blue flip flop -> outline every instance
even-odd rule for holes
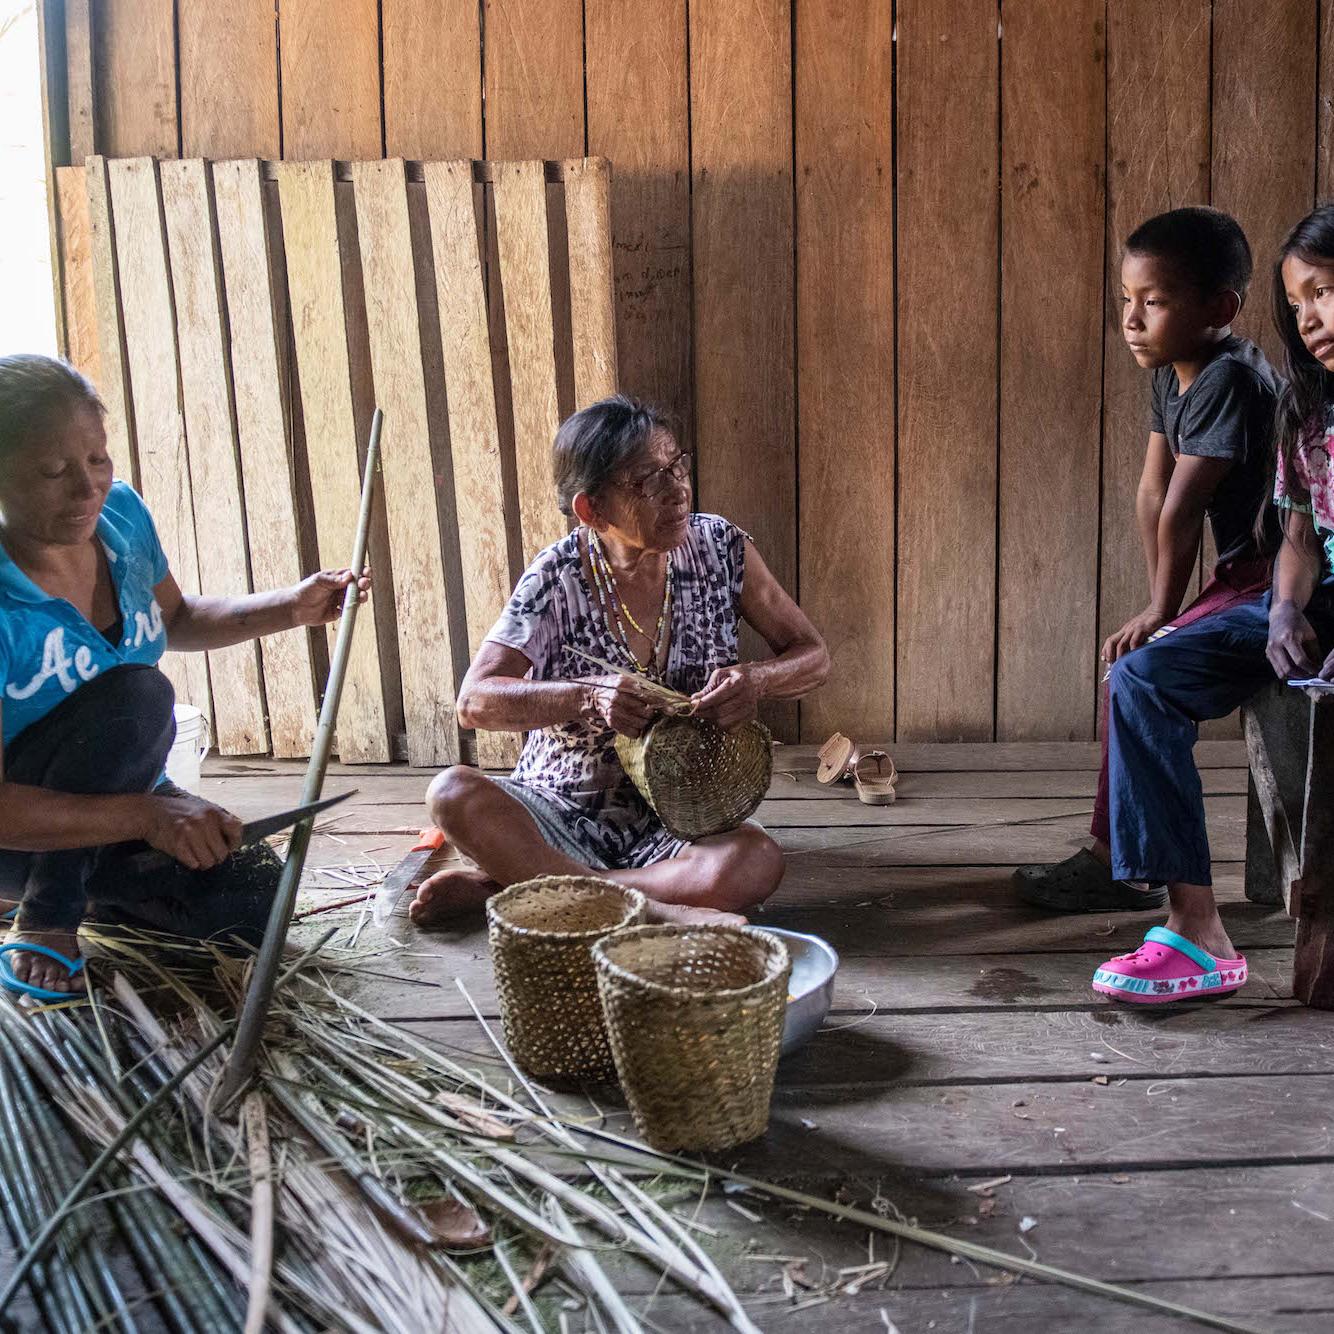
[[[84,968],[85,960],[81,957],[75,961],[49,947],[35,943],[23,942],[14,942],[0,945],[0,985],[9,991],[30,996],[43,1001],[60,1002],[78,998],[79,993],[54,991],[24,982],[17,978],[4,955],[10,952],[19,951],[42,954],[63,965],[72,978]]]

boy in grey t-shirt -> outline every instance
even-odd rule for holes
[[[1242,307],[1252,270],[1251,253],[1243,231],[1232,217],[1211,208],[1181,208],[1147,220],[1128,237],[1122,262],[1123,335],[1138,365],[1153,371],[1149,439],[1136,501],[1136,518],[1146,557],[1149,603],[1106,640],[1101,656],[1109,664],[1158,636],[1254,596],[1268,586],[1271,544],[1255,537],[1256,516],[1268,508],[1271,432],[1281,382],[1261,351],[1229,328]],[[1057,864],[1020,867],[1014,878],[1019,897],[1055,912],[1138,910],[1162,905],[1166,891],[1112,879],[1106,741],[1091,830],[1094,844]],[[1196,569],[1205,518],[1210,524],[1219,556],[1211,580],[1188,608],[1180,610]]]

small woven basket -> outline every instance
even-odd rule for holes
[[[593,949],[600,993],[618,1076],[643,1140],[661,1150],[719,1150],[751,1140],[766,1130],[784,1020],[790,957],[782,940],[753,928],[640,926],[602,939]]]
[[[591,947],[609,933],[644,921],[646,900],[638,891],[598,878],[550,876],[515,884],[487,901],[488,934],[506,1040],[516,1061],[531,1076],[550,1079],[604,1079],[612,1076],[613,1064],[601,1009]]]
[[[663,716],[639,739],[617,735],[615,746],[623,768],[669,832],[687,842],[736,828],[753,814],[767,792],[772,776],[772,745],[769,730],[756,720],[731,731],[692,717]]]

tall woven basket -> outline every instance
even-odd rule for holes
[[[767,1125],[784,1018],[790,960],[786,946],[778,938],[751,928],[657,926],[642,926],[602,939],[594,948],[599,987],[618,1076],[643,1139],[660,1150],[719,1150],[762,1135]]]
[[[515,1061],[531,1076],[552,1079],[600,1079],[612,1077],[613,1065],[602,1013],[591,947],[607,934],[644,921],[646,900],[638,891],[598,878],[551,876],[514,884],[487,902],[488,935],[506,1039]]]
[[[617,735],[615,745],[623,768],[664,825],[675,837],[690,841],[736,828],[754,813],[768,789],[772,775],[772,745],[769,730],[756,720],[728,732],[709,722],[690,717],[663,716],[639,739]]]

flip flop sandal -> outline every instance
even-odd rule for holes
[[[818,751],[817,782],[823,785],[832,785],[851,776],[857,753],[854,743],[839,732],[834,732]]]
[[[887,805],[896,801],[895,785],[897,780],[897,770],[892,760],[885,752],[876,750],[858,756],[854,763],[853,776],[859,800],[867,805]],[[864,772],[864,768],[874,761],[876,773]],[[888,773],[884,770],[887,763]]]
[[[0,985],[11,992],[27,995],[39,1000],[57,1002],[79,999],[78,991],[54,991],[21,981],[13,972],[5,954],[18,951],[42,954],[66,967],[71,979],[84,969],[85,961],[83,957],[73,960],[51,948],[37,943],[14,942],[0,945]]]
[[[1092,990],[1121,1001],[1138,1004],[1152,1004],[1232,994],[1247,981],[1247,964],[1245,958],[1217,959],[1184,937],[1163,927],[1154,926],[1148,930],[1143,944],[1132,953],[1110,959],[1094,971]]]

